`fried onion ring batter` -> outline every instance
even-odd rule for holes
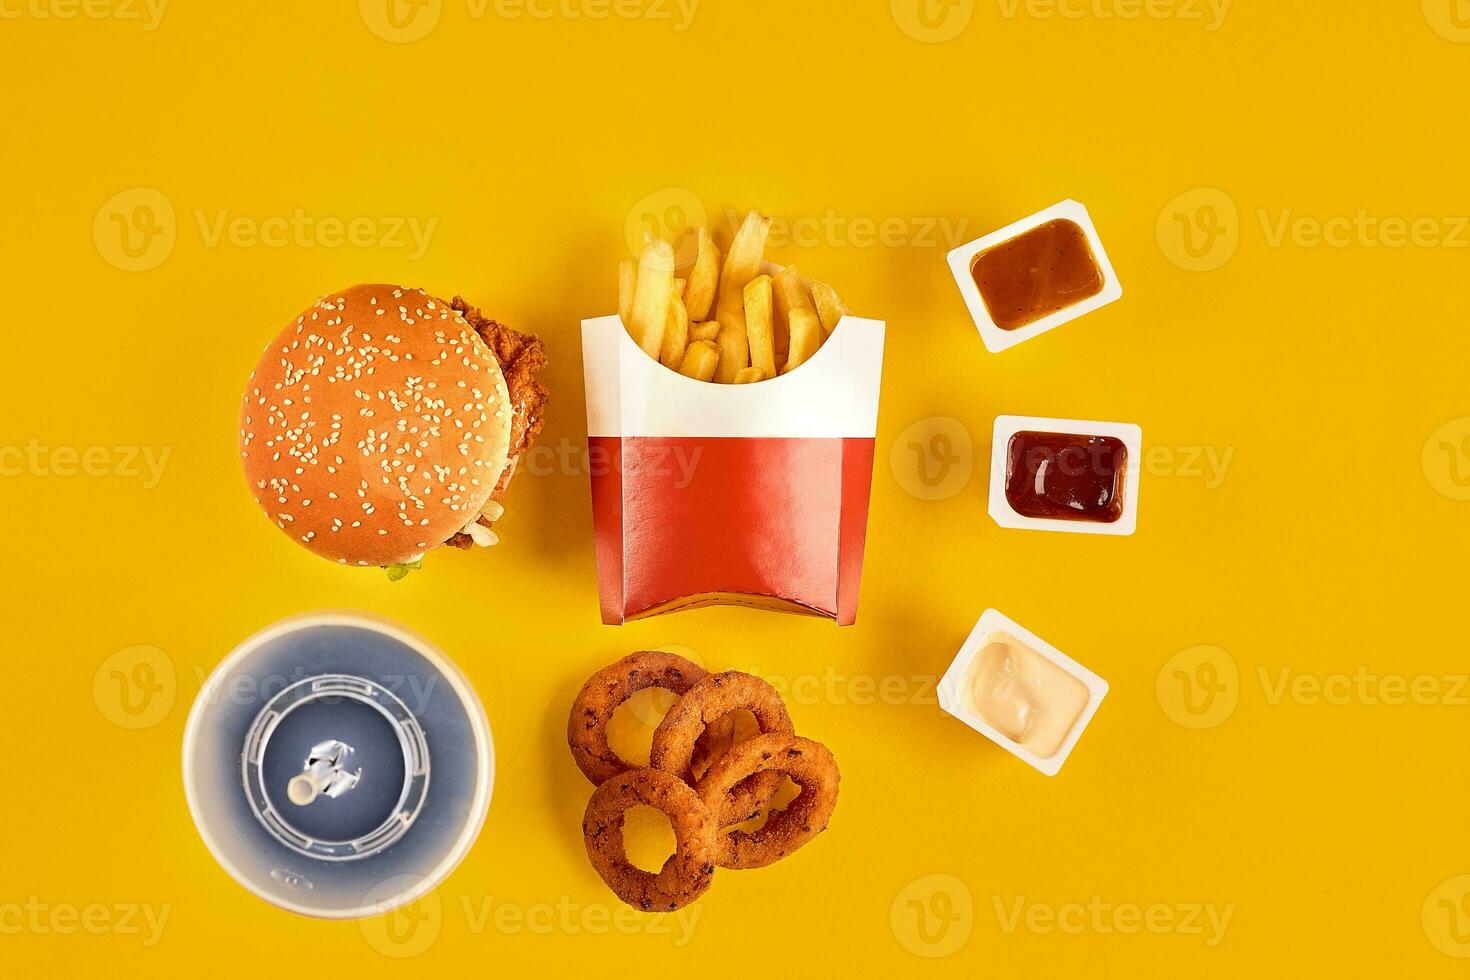
[[[637,691],[652,687],[662,688],[681,696],[708,674],[703,668],[679,656],[659,651],[642,651],[631,654],[598,671],[587,680],[573,704],[568,723],[568,743],[577,766],[594,785],[600,785],[613,776],[633,768],[613,751],[607,742],[607,726],[617,708]]]
[[[800,848],[828,826],[838,795],[840,773],[831,752],[820,743],[788,734],[764,734],[737,744],[716,763],[696,788],[701,799],[721,827],[729,824],[733,790],[753,776],[784,773],[800,786],[801,791],[785,809],[771,813],[764,827],[752,833],[733,831],[719,840],[717,864],[723,868],[748,869],[769,866]]]
[[[718,829],[712,816],[693,789],[674,776],[652,768],[642,768],[615,775],[597,788],[588,804],[583,821],[584,842],[590,862],[607,885],[622,901],[645,911],[660,912],[675,911],[698,898],[708,889],[714,872]],[[623,837],[623,818],[628,809],[641,805],[653,807],[668,815],[676,840],[676,849],[657,874],[633,866],[626,854]]]
[[[697,742],[707,729],[743,708],[753,714],[762,733],[794,733],[794,726],[778,693],[768,682],[749,674],[731,671],[707,676],[691,686],[666,714],[654,732],[649,765],[691,781],[690,770]]]

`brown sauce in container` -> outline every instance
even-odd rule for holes
[[[1084,231],[1076,222],[1066,219],[1054,219],[992,247],[976,256],[971,265],[971,272],[990,317],[997,327],[1006,330],[1018,329],[1101,292],[1105,283]]]
[[[1024,517],[1114,523],[1122,516],[1124,476],[1127,463],[1127,449],[1122,441],[1112,437],[1021,430],[1012,436],[1007,448],[1006,497],[1013,510]]]

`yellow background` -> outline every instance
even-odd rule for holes
[[[738,976],[778,963],[808,972],[1012,976],[1460,975],[1467,936],[1463,652],[1467,389],[1465,132],[1470,12],[1461,1],[1234,3],[1217,27],[1204,4],[935,2],[922,13],[906,0],[702,0],[687,31],[669,19],[510,16],[452,0],[424,7],[421,40],[393,40],[379,3],[170,2],[158,24],[65,14],[69,0],[2,0],[5,349],[0,361],[0,444],[47,451],[0,481],[8,558],[1,564],[9,669],[0,690],[0,969],[135,976],[256,975],[282,967],[384,974],[402,964],[455,976],[537,971]],[[628,225],[693,197],[725,236],[726,210],[757,207],[822,230],[771,255],[840,286],[855,311],[888,321],[888,349],[862,603],[857,627],[720,607],[609,629],[598,624],[583,435],[579,317],[611,312]],[[426,634],[461,664],[486,702],[500,756],[485,833],[427,910],[434,931],[395,947],[381,925],[299,919],[256,900],[214,864],[188,819],[178,768],[185,715],[206,674],[241,638],[280,617],[323,606],[372,610]],[[292,546],[255,511],[234,457],[237,394],[264,342],[322,292],[372,279],[459,293],[550,344],[555,398],[543,444],[569,453],[517,482],[495,552],[434,556],[403,584],[331,566]],[[719,872],[686,945],[638,915],[624,936],[607,919],[615,903],[583,856],[578,824],[589,790],[564,748],[564,715],[585,675],[628,650],[666,644],[691,646],[704,661],[807,685],[790,706],[799,729],[832,746],[844,775],[832,829],[792,859],[759,873]],[[1001,412],[1139,422],[1154,457],[1133,538],[1002,531],[985,514],[991,422]],[[999,356],[985,353],[943,263],[946,249],[1069,196],[1088,205],[1126,290],[1122,301]],[[936,708],[931,687],[985,607],[996,606],[1111,681],[1111,693],[1058,778],[1045,778]],[[221,212],[256,223],[300,209],[311,217],[438,220],[427,252],[296,240],[281,248],[205,236]],[[1225,934],[1003,927],[1020,898],[1068,917],[1071,904],[1232,908]],[[57,475],[55,447],[169,450],[156,487],[113,460],[101,475]],[[1314,245],[1311,221],[1428,218],[1419,244],[1386,245],[1361,228]],[[129,272],[113,214],[174,233]],[[1191,716],[1184,686],[1207,659],[1222,672],[1211,711]],[[1280,677],[1352,681],[1336,705],[1278,688]],[[112,910],[132,903],[169,917],[151,946]],[[128,715],[112,672],[145,680],[154,668],[142,715]],[[1439,692],[1407,704],[1373,703],[1422,674]],[[548,931],[514,922],[547,906],[575,911]],[[55,929],[94,904],[95,931]],[[1232,454],[1222,475],[1190,457]],[[51,910],[16,927],[27,902]]]

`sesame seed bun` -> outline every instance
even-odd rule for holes
[[[513,413],[504,376],[494,355],[460,313],[421,290],[384,285],[363,285],[328,295],[299,316],[266,349],[247,384],[241,412],[240,448],[245,474],[258,505],[281,530],[314,553],[345,565],[390,565],[410,561],[440,545],[476,519],[506,469]]]

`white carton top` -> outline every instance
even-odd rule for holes
[[[618,315],[582,320],[584,363],[589,436],[852,438],[874,438],[876,433],[885,323],[846,315],[830,336],[811,358],[789,374],[753,384],[728,385],[697,381],[674,372],[648,356],[628,335]]]

